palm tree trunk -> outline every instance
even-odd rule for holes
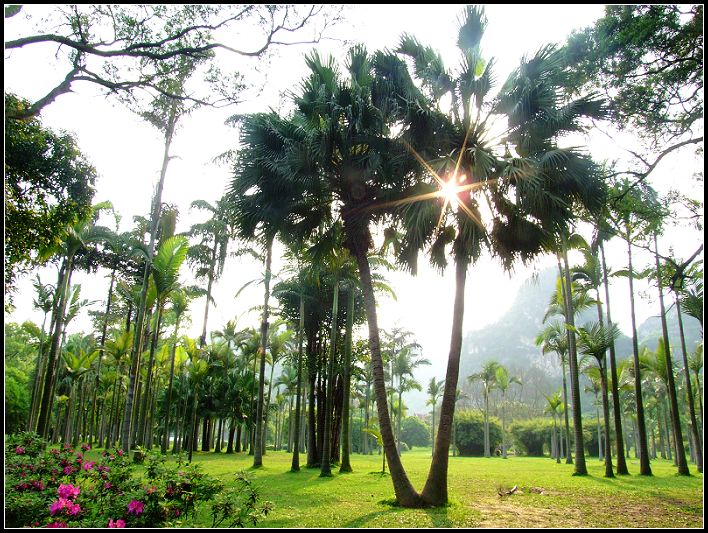
[[[694,445],[693,448],[698,472],[702,472],[703,460],[702,449],[703,443],[698,428],[695,410],[693,393],[690,375],[690,370],[688,365],[687,352],[683,324],[679,294],[675,294],[675,299],[679,328],[686,385],[686,391],[689,409],[690,419],[690,430]]]
[[[628,265],[630,293],[630,310],[632,325],[633,339],[633,357],[635,389],[635,395],[637,411],[637,418],[638,440],[636,444],[640,458],[640,475],[653,475],[649,463],[649,456],[647,447],[645,417],[641,385],[641,377],[639,361],[639,350],[636,323],[634,300],[633,275],[631,245],[631,236],[628,228],[625,236],[628,246]]]
[[[99,386],[101,364],[104,354],[106,334],[107,334],[108,316],[110,312],[113,289],[114,286],[116,267],[112,271],[108,295],[108,299],[104,316],[100,346],[100,353],[98,359],[98,364],[92,400],[91,421],[91,434],[89,440],[90,442],[95,435],[96,409],[96,397]],[[101,440],[100,435],[99,437],[99,443]]]
[[[605,438],[605,455],[604,459],[605,465],[605,477],[614,477],[612,463],[611,443],[610,432],[609,407],[609,403],[606,370],[606,363],[604,360],[600,368],[600,373],[602,392],[602,401],[604,422]]]
[[[292,434],[293,442],[293,454],[291,466],[291,471],[296,472],[300,470],[299,458],[300,436],[301,388],[302,390],[302,364],[304,332],[304,318],[305,308],[303,294],[300,295],[299,310],[298,343],[297,376],[296,394],[295,417],[295,424],[293,429],[292,423],[289,427],[289,434]]]
[[[435,402],[433,397],[432,412],[431,437],[431,441],[432,449],[431,455],[434,456],[435,452]]]
[[[459,257],[456,261],[455,296],[449,354],[444,389],[432,462],[424,488],[421,496],[426,505],[443,506],[447,504],[448,498],[447,476],[449,459],[449,451],[453,435],[453,428],[462,341],[462,334],[464,311],[464,296],[468,263],[465,259]]]
[[[567,382],[565,368],[565,360],[561,356],[562,376],[564,411],[565,433],[565,448],[566,464],[573,464],[572,452],[570,442],[570,434],[568,410],[567,408],[568,404]]]
[[[569,360],[571,387],[571,396],[573,408],[575,454],[575,466],[574,475],[586,475],[587,471],[585,463],[580,398],[579,373],[578,368],[575,334],[569,330]],[[564,265],[564,276],[565,282],[563,290],[565,296],[566,322],[572,327],[574,327],[574,310],[572,306],[572,299],[571,294],[572,288],[568,264],[566,237],[562,236],[562,249]]]
[[[386,399],[386,390],[384,380],[383,364],[381,354],[375,297],[371,277],[370,268],[366,254],[370,236],[367,228],[358,228],[355,235],[350,235],[354,253],[358,264],[365,304],[369,334],[369,342],[375,394],[378,412],[380,430],[382,437],[384,452],[387,457],[397,502],[404,507],[420,507],[422,503],[421,497],[416,492],[407,476],[396,450]],[[357,224],[349,220],[345,220],[345,228],[351,232],[353,228],[346,228],[350,224]]]
[[[334,361],[336,354],[336,341],[338,308],[339,286],[339,280],[335,280],[332,309],[332,324],[330,340],[330,352],[327,373],[327,387],[324,416],[323,433],[324,435],[321,462],[321,468],[320,477],[332,476],[330,463],[331,457],[331,448],[332,440],[331,436],[334,383]]]
[[[150,348],[146,379],[141,412],[139,419],[137,444],[145,445],[148,422],[149,419],[152,419],[149,408],[153,383],[153,369],[155,358],[155,354],[162,318],[162,302],[158,301],[157,306],[156,326],[152,336]]]
[[[265,283],[264,306],[261,327],[261,336],[259,349],[260,361],[260,367],[258,389],[258,400],[256,418],[256,423],[254,447],[254,459],[253,466],[258,467],[262,466],[262,459],[264,443],[260,440],[264,437],[263,425],[264,407],[264,387],[267,343],[269,310],[268,305],[270,294],[271,266],[272,258],[273,237],[268,237],[266,244],[265,277]]]
[[[345,342],[344,364],[343,375],[343,403],[342,420],[343,424],[342,429],[342,456],[341,460],[340,473],[352,471],[350,460],[350,446],[351,428],[349,415],[350,413],[350,384],[351,378],[350,374],[352,343],[353,321],[355,298],[354,287],[350,285],[348,293],[348,300]]]
[[[40,386],[43,374],[43,363],[46,319],[48,313],[45,312],[41,329],[40,343],[37,358],[32,391],[32,395],[30,405],[30,409],[27,427],[29,431],[33,431],[34,429],[39,401],[38,400]]]
[[[128,390],[125,405],[125,412],[121,437],[123,451],[129,454],[132,434],[133,402],[139,377],[138,373],[142,348],[142,333],[144,325],[146,302],[150,269],[150,263],[153,257],[161,204],[162,193],[168,164],[170,159],[169,150],[178,118],[177,111],[178,102],[175,100],[171,108],[165,133],[165,142],[161,172],[154,200],[152,214],[150,238],[148,248],[148,255],[145,265],[143,276],[140,303],[138,307],[135,334],[135,341],[131,357]]]
[[[613,405],[614,422],[615,432],[615,443],[617,451],[617,475],[629,475],[625,459],[624,448],[621,410],[616,361],[616,354],[614,340],[610,344],[610,370]],[[602,264],[603,280],[605,294],[607,318],[608,324],[612,323],[610,307],[609,288],[603,243],[600,240],[600,247]]]
[[[319,458],[318,454],[316,424],[317,424],[315,391],[316,389],[316,359],[314,339],[308,337],[308,372],[309,376],[308,399],[309,408],[308,411],[308,438],[307,461],[307,467],[312,468],[316,467]]]
[[[661,317],[662,331],[666,355],[667,384],[671,416],[675,439],[678,471],[678,475],[690,475],[686,459],[681,426],[674,376],[672,366],[672,359],[667,326],[666,314],[663,297],[663,292],[658,251],[657,235],[654,233],[656,271],[657,277]]]
[[[204,346],[206,344],[207,326],[208,315],[211,297],[211,293],[213,284],[215,263],[218,244],[218,240],[215,238],[210,262],[208,278],[208,282],[203,322],[203,326],[202,333],[200,337],[200,346]]]
[[[484,403],[485,407],[484,414],[484,457],[489,458],[490,456],[490,450],[489,427],[489,405],[488,407],[489,393],[487,388],[485,384],[484,399]]]
[[[169,445],[169,431],[170,415],[172,403],[172,395],[174,372],[176,349],[176,340],[181,316],[178,315],[176,321],[175,327],[172,339],[171,357],[167,396],[165,416],[165,433],[163,439],[161,453],[166,455]]]
[[[505,460],[507,457],[505,441],[505,411],[504,407],[505,399],[505,394],[506,393],[502,392],[501,418],[502,428],[502,456]]]
[[[37,433],[41,436],[46,438],[48,433],[49,420],[53,398],[53,386],[57,361],[59,353],[59,344],[63,327],[69,281],[73,267],[73,256],[66,257],[61,268],[62,276],[62,280],[58,294],[58,300],[57,313],[55,323],[55,328],[52,337],[52,341],[47,359],[47,367],[37,427]]]

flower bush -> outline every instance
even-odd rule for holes
[[[270,502],[258,503],[258,494],[250,479],[244,476],[238,487],[225,490],[222,482],[205,474],[195,465],[181,463],[168,465],[164,456],[156,452],[145,452],[146,475],[143,480],[133,475],[135,466],[120,449],[105,450],[97,460],[86,461],[83,454],[91,449],[85,443],[79,453],[67,445],[46,450],[45,442],[36,434],[22,433],[6,438],[5,518],[7,527],[96,527],[101,528],[146,527],[166,527],[188,525],[194,520],[200,504],[212,501],[211,510],[216,523],[224,522],[235,525],[254,524],[271,509]],[[245,506],[240,503],[241,499],[249,503]]]

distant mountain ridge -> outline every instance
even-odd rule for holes
[[[463,339],[460,372],[461,380],[478,370],[486,360],[495,360],[505,365],[520,367],[541,367],[552,373],[559,372],[554,360],[548,361],[541,354],[540,347],[536,346],[534,340],[544,326],[542,320],[552,293],[555,289],[557,270],[551,268],[542,271],[536,276],[526,281],[521,287],[511,307],[497,322],[482,329],[467,332]],[[659,317],[650,317],[639,326],[638,331],[639,345],[655,349],[661,334],[661,323]],[[700,324],[694,318],[683,315],[687,349],[691,353],[701,339]],[[676,310],[673,306],[668,314],[669,337],[675,359],[680,359],[680,339]],[[632,340],[623,334],[616,343],[616,351],[619,361],[632,356]],[[593,307],[576,316],[576,325],[597,321],[597,311]],[[474,305],[471,301],[467,305]]]

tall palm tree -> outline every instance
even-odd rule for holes
[[[29,415],[27,427],[32,431],[34,430],[39,404],[39,394],[44,366],[44,358],[46,336],[45,329],[47,316],[53,310],[55,302],[55,289],[53,285],[49,284],[43,284],[38,274],[33,282],[33,286],[38,295],[33,300],[33,308],[43,311],[44,316],[40,332],[40,340],[38,354],[35,369]]]
[[[438,381],[436,377],[432,377],[428,385],[427,392],[429,396],[427,404],[432,406],[431,438],[432,452],[434,455],[435,437],[435,415],[436,405],[441,396],[442,396],[444,384],[444,380]]]
[[[564,405],[568,405],[567,400],[568,397],[567,392],[566,373],[565,368],[567,363],[568,347],[568,338],[567,331],[564,325],[556,321],[548,325],[538,335],[535,340],[535,344],[542,347],[542,354],[553,352],[557,354],[561,363],[563,401]],[[565,447],[566,457],[566,464],[572,464],[572,454],[570,444],[570,434],[568,414],[568,410],[564,409],[565,429],[565,435],[566,443]]]
[[[95,224],[101,211],[112,207],[108,201],[93,206],[87,217],[77,221],[74,225],[66,228],[61,242],[53,248],[43,251],[42,255],[47,258],[56,254],[62,256],[62,263],[60,269],[60,279],[57,290],[57,304],[55,310],[54,328],[47,358],[47,363],[38,418],[37,431],[41,436],[47,436],[52,400],[54,395],[53,386],[55,379],[55,373],[60,341],[65,325],[67,305],[69,298],[69,283],[74,267],[74,260],[77,253],[88,244],[94,242],[99,242],[109,237],[112,233],[110,229]]]
[[[191,207],[207,211],[212,217],[202,223],[193,224],[188,232],[190,236],[201,236],[201,242],[190,247],[188,254],[188,261],[197,267],[195,274],[197,278],[207,278],[206,300],[200,344],[205,346],[207,334],[207,324],[209,308],[213,301],[212,292],[213,282],[219,279],[223,271],[228,249],[231,233],[227,220],[228,202],[227,198],[221,198],[214,205],[203,200],[196,200],[191,203]]]
[[[501,412],[502,432],[502,458],[507,459],[505,420],[505,414],[506,394],[512,383],[520,385],[523,384],[517,376],[510,376],[506,367],[499,365],[496,370],[495,383],[496,381],[496,387],[502,394]]]
[[[632,253],[632,243],[647,227],[647,222],[652,216],[650,212],[654,197],[643,185],[633,186],[626,180],[615,185],[610,192],[610,218],[614,231],[624,239],[627,245],[628,265],[626,273],[629,281],[630,303],[630,313],[632,324],[632,331],[635,397],[637,411],[638,449],[640,461],[640,475],[652,475],[649,458],[643,400],[641,386],[641,374],[639,358],[639,347],[635,313],[634,292],[634,280],[635,276]]]
[[[468,376],[468,381],[471,383],[476,381],[480,381],[483,387],[484,407],[484,457],[490,457],[489,416],[489,394],[496,387],[497,370],[500,366],[498,362],[494,361],[488,361],[484,363],[480,372]]]
[[[106,443],[104,447],[107,448],[115,444],[118,437],[118,419],[120,403],[118,398],[119,393],[122,389],[122,383],[123,379],[122,366],[125,360],[128,359],[131,352],[134,336],[134,331],[128,330],[118,334],[114,334],[113,338],[105,343],[105,352],[112,357],[116,370],[116,375],[114,379],[112,404],[115,403],[115,411],[114,424],[109,424],[109,428],[106,437]],[[113,430],[114,426],[116,429],[115,433]],[[110,412],[113,413],[113,408]]]
[[[431,365],[430,360],[423,358],[418,358],[414,351],[418,347],[414,346],[405,346],[396,355],[393,362],[392,368],[395,374],[398,378],[398,383],[397,387],[398,397],[397,436],[397,447],[399,455],[400,453],[401,423],[402,419],[402,394],[407,391],[414,390],[422,390],[420,385],[414,378],[414,370],[421,365]]]
[[[606,367],[606,353],[610,346],[619,336],[620,332],[616,325],[611,323],[606,326],[598,322],[577,329],[580,350],[583,355],[593,357],[597,363],[597,367],[601,386],[602,402],[604,420],[605,442],[605,477],[613,477],[610,437],[610,426],[608,390]],[[600,435],[598,431],[598,444],[600,444]]]

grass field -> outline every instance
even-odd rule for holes
[[[270,451],[264,458],[264,468],[252,469],[252,458],[242,453],[231,455],[195,452],[194,462],[201,465],[204,471],[230,483],[234,472],[245,469],[254,473],[263,498],[274,502],[274,510],[258,526],[267,527],[703,527],[703,476],[691,465],[692,477],[678,477],[672,463],[662,460],[652,461],[653,477],[638,477],[638,461],[631,459],[627,465],[632,475],[605,480],[603,464],[596,458],[587,458],[589,476],[572,476],[573,465],[558,464],[547,458],[450,458],[449,477],[450,506],[439,509],[404,509],[396,506],[390,477],[381,475],[381,456],[352,455],[353,473],[333,475],[329,478],[319,478],[319,470],[303,468],[299,473],[289,473],[291,454]],[[403,453],[403,462],[414,486],[421,491],[430,465],[430,448]],[[522,493],[501,497],[496,493],[499,486],[509,489],[517,485]],[[211,526],[207,509],[203,509],[195,526]],[[530,487],[543,488],[544,495],[530,492]]]

